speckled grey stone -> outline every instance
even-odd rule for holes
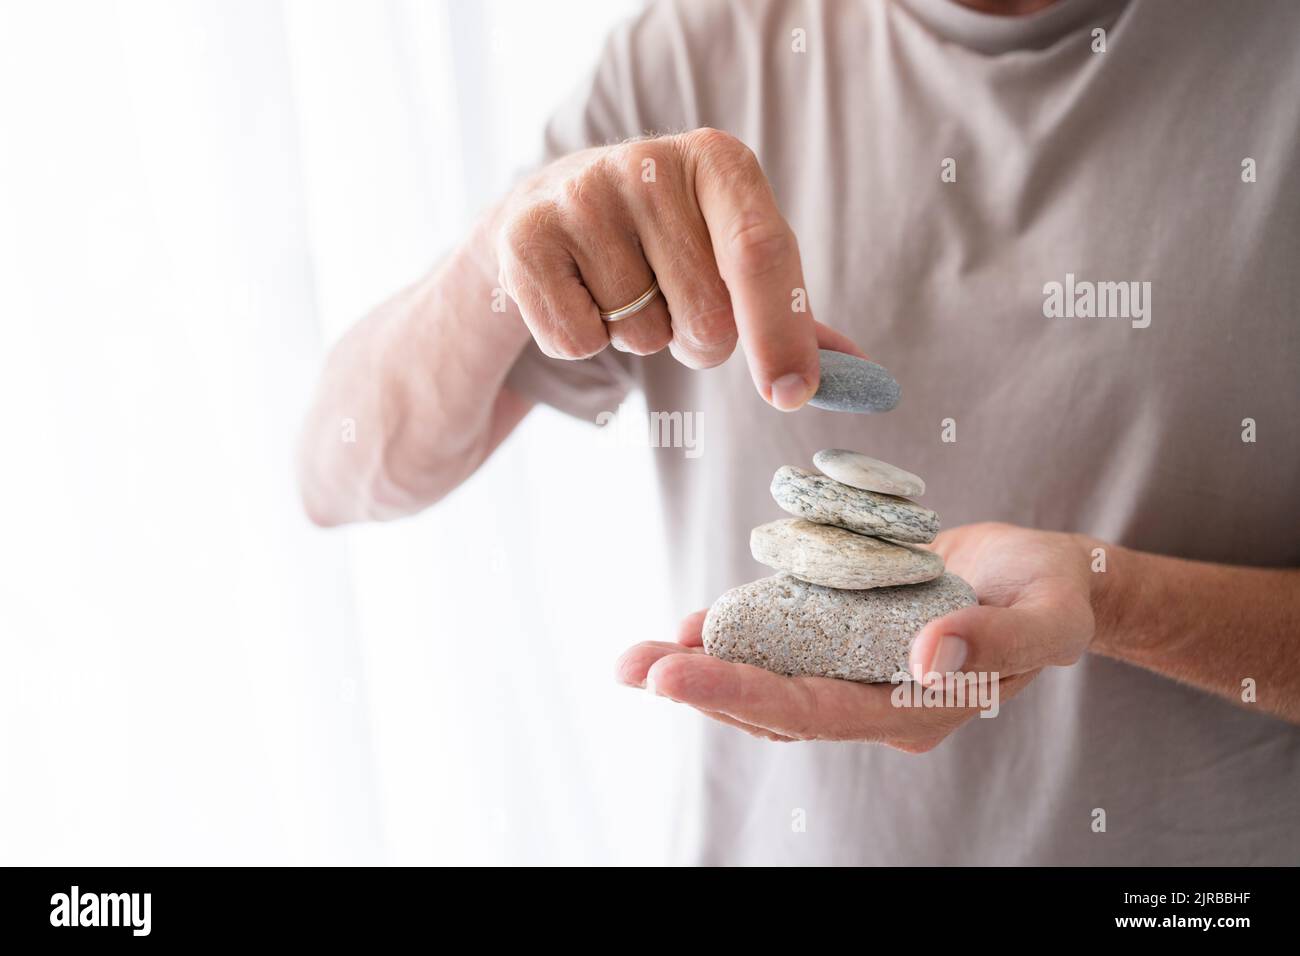
[[[929,621],[978,602],[972,588],[956,574],[947,573],[925,584],[860,591],[848,591],[808,584],[786,573],[762,579],[725,592],[710,608],[703,626],[703,643],[708,654],[724,660],[754,665],[785,675],[833,677],[862,682],[888,681],[906,670],[911,639]]]
[[[807,582],[843,589],[868,589],[929,581],[943,573],[944,563],[938,553],[857,534],[832,525],[818,524],[801,519],[783,519],[755,527],[750,534],[751,553],[756,560],[777,570],[788,572]]]
[[[888,412],[897,405],[901,396],[901,390],[897,382],[886,369],[875,363],[848,354],[821,349],[820,354],[820,386],[808,404],[825,410],[862,413]]]
[[[916,497],[924,494],[925,484],[920,477],[886,462],[853,451],[842,449],[823,449],[814,455],[813,464],[829,478],[854,488],[895,496]]]
[[[850,487],[827,477],[793,466],[784,466],[775,473],[770,490],[777,503],[787,512],[816,523],[834,525],[857,533],[913,543],[927,543],[934,540],[940,526],[938,513],[905,499]]]

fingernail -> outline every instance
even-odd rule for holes
[[[654,680],[648,676],[642,685],[648,693],[657,695],[657,689]]]
[[[967,657],[968,647],[964,639],[956,636],[946,635],[939,640],[928,671],[942,675],[947,675],[959,670]]]
[[[810,396],[810,390],[808,382],[800,375],[796,373],[789,373],[778,378],[771,384],[771,405],[783,411],[792,411],[802,407]]]

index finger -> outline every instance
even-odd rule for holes
[[[803,406],[819,385],[817,338],[812,312],[807,307],[807,294],[795,235],[780,213],[772,189],[752,151],[736,138],[716,130],[705,129],[686,135],[694,174],[696,200],[708,227],[718,269],[731,297],[737,331],[757,390],[775,407],[789,411]]]

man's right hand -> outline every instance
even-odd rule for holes
[[[560,359],[585,359],[610,346],[642,356],[668,348],[675,359],[691,368],[709,368],[725,361],[740,340],[758,393],[780,410],[798,409],[815,393],[819,382],[818,347],[862,355],[849,339],[815,322],[810,310],[795,236],[778,209],[772,189],[751,150],[729,134],[707,129],[588,150],[560,159],[523,181],[499,209],[493,226],[500,285],[516,304],[543,353]],[[633,316],[607,324],[598,313],[627,305],[647,290],[656,279],[663,294]]]
[[[809,310],[796,241],[752,152],[734,138],[712,129],[703,130],[584,151],[558,160],[527,179],[478,223],[474,232],[431,273],[374,310],[333,347],[305,425],[299,457],[303,499],[309,517],[321,525],[406,515],[438,500],[467,477],[527,413],[532,404],[504,384],[530,333],[546,354],[565,359],[586,358],[610,346],[645,355],[669,348],[678,361],[695,369],[719,365],[742,343],[758,393],[779,409],[800,408],[819,386],[818,347],[862,356],[851,340],[817,323]],[[484,321],[483,312],[496,284],[514,299],[523,321]],[[656,279],[663,294],[637,314],[611,324],[598,314],[624,306],[645,292]]]

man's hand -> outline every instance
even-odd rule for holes
[[[945,557],[948,569],[970,581],[981,603],[928,623],[912,642],[911,672],[928,683],[957,671],[999,673],[999,704],[1013,697],[1044,666],[1074,664],[1088,647],[1095,633],[1090,552],[1093,542],[1079,536],[1029,530],[1001,524],[974,524],[943,532],[931,547]],[[630,649],[618,663],[618,679],[627,684],[646,688],[752,734],[774,740],[854,740],[878,742],[913,754],[930,750],[979,711],[975,708],[899,708],[892,704],[894,685],[868,685],[833,679],[784,677],[753,666],[722,662],[703,653],[701,633],[705,612],[701,610],[684,620],[677,644],[647,642]]]
[[[1097,580],[1090,568],[1091,548],[1098,543],[1082,536],[1032,530],[1004,524],[978,523],[943,531],[930,547],[944,557],[946,568],[969,581],[981,603],[928,623],[914,639],[910,657],[910,671],[921,680],[931,673],[996,672],[1005,677],[1030,673],[1048,665],[1067,666],[1078,661],[1095,635],[1094,584]]]
[[[589,358],[609,345],[641,355],[667,349],[692,369],[717,366],[742,344],[758,392],[784,411],[799,408],[815,393],[820,377],[818,347],[865,357],[852,340],[815,322],[810,312],[796,240],[753,153],[733,137],[709,128],[693,132],[582,151],[556,161],[529,177],[481,218],[470,236],[427,276],[376,309],[334,346],[304,428],[298,459],[305,511],[318,525],[399,517],[434,503],[471,474],[528,412],[532,403],[508,389],[505,381],[531,336],[548,356],[570,359]],[[606,324],[598,314],[628,305],[648,289],[654,279],[663,294],[634,316]],[[352,438],[340,441],[341,422]]]
[[[863,355],[848,339],[815,322],[811,312],[792,308],[807,295],[795,235],[778,210],[774,193],[751,150],[735,138],[714,129],[703,130],[588,150],[557,161],[521,183],[493,218],[500,285],[513,298],[541,351],[555,358],[582,359],[610,346],[644,356],[667,348],[678,361],[692,368],[714,367],[728,358],[740,339],[758,392],[778,409],[800,408],[815,392],[819,382],[818,347]],[[663,295],[632,317],[606,324],[598,313],[627,305],[647,290],[656,279]]]

